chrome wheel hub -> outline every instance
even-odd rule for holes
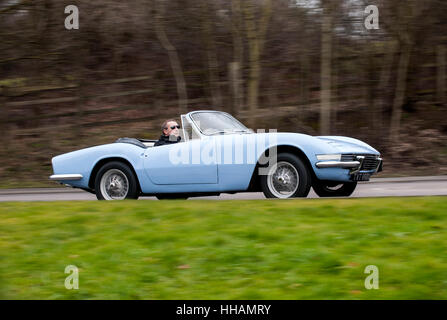
[[[102,176],[100,185],[101,189],[101,193],[106,200],[121,200],[125,199],[128,193],[129,189],[129,183],[127,177],[121,170],[117,169],[110,169]]]
[[[267,182],[269,189],[275,197],[280,198],[288,198],[292,196],[296,191],[298,187],[299,183],[299,177],[298,173],[296,169],[293,165],[288,162],[283,161],[279,162],[271,168],[268,174]]]

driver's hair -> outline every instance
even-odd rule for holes
[[[161,127],[162,134],[164,130],[165,129],[167,128],[167,124],[170,122],[174,122],[178,123],[178,121],[174,119],[169,119],[165,121],[164,121]]]

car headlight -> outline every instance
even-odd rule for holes
[[[316,155],[317,159],[317,160],[322,161],[340,161],[341,159],[341,154],[319,154],[321,155]]]

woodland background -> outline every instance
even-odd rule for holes
[[[47,0],[0,0],[0,187],[39,186],[57,186],[47,181],[51,171],[51,157],[72,150],[114,141],[120,137],[158,138],[162,121],[192,110],[211,109],[228,111],[251,128],[305,133],[313,135],[346,135],[364,140],[382,152],[385,163],[382,176],[433,174],[447,174],[447,88],[446,84],[447,34],[447,2],[440,0],[379,0],[373,1],[351,0],[328,1],[248,0],[132,0],[123,1]],[[77,5],[80,13],[79,30],[65,30],[66,5]],[[373,4],[379,8],[379,30],[367,30],[364,26],[366,6]]]

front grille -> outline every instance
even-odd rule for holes
[[[342,154],[341,159],[341,161],[357,161],[356,157],[359,156],[364,156],[365,158],[363,161],[362,168],[361,166],[360,170],[374,170],[378,167],[380,160],[379,160],[377,155],[367,154]]]

